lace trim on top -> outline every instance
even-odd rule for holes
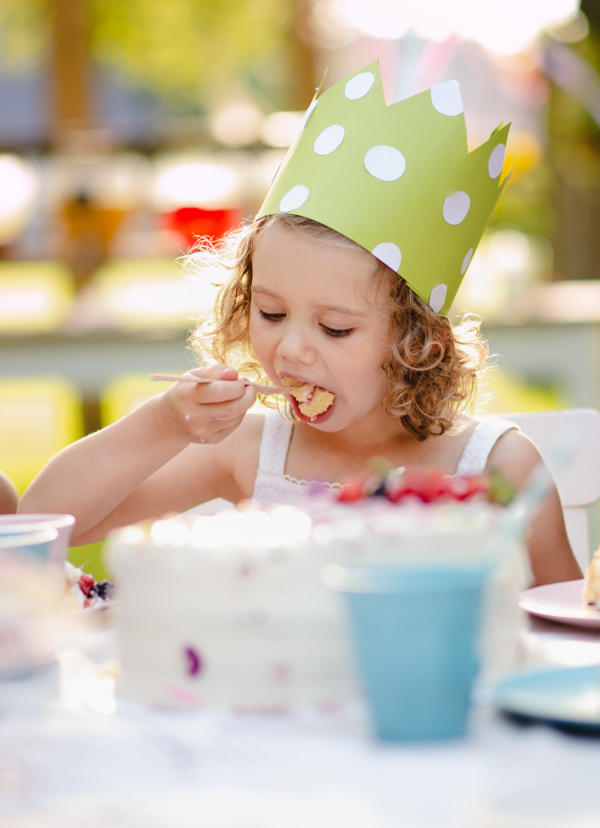
[[[284,474],[280,474],[264,469],[260,469],[258,473],[265,475],[274,477],[278,479],[282,479],[295,485],[306,486],[310,485],[311,481],[296,478],[286,473]],[[332,489],[341,489],[344,485],[340,483],[331,483],[324,481],[319,481],[319,485]]]
[[[293,503],[299,495],[299,487],[307,487],[311,481],[300,480],[285,473],[285,465],[292,432],[293,424],[286,420],[276,411],[266,413],[260,449],[259,464],[253,495],[254,499],[265,505],[271,505],[279,503]],[[489,455],[498,438],[511,429],[519,429],[515,423],[495,417],[489,417],[478,424],[465,447],[457,468],[456,475],[479,474],[484,471]],[[325,483],[327,487],[333,490],[342,488],[340,483]]]

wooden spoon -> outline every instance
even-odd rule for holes
[[[149,379],[155,381],[190,382],[198,384],[210,383],[215,381],[219,381],[219,378],[210,378],[193,375],[182,376],[166,374],[152,374]],[[259,383],[253,383],[242,378],[245,384],[256,389],[258,393],[266,395],[271,395],[284,393],[288,393],[292,390],[297,390],[297,387],[273,386]]]

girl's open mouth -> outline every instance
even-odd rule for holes
[[[313,423],[321,422],[330,413],[336,397],[334,393],[324,388],[287,377],[282,377],[282,385],[288,386],[293,408],[302,420]]]

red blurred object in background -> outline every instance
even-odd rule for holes
[[[190,206],[181,208],[165,214],[165,225],[168,229],[175,230],[189,248],[196,243],[198,237],[210,237],[215,240],[221,238],[229,231],[237,227],[243,218],[239,209],[219,209],[211,210]]]

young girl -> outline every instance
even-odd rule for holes
[[[75,543],[88,543],[105,537],[114,527],[185,510],[219,496],[235,503],[253,497],[265,503],[292,501],[312,478],[334,483],[363,473],[371,457],[382,456],[394,466],[436,467],[449,475],[497,469],[519,487],[541,459],[536,447],[511,424],[493,417],[479,424],[464,413],[472,401],[477,373],[486,357],[475,323],[454,327],[421,298],[396,271],[349,238],[310,218],[284,212],[262,216],[230,237],[217,251],[204,248],[195,260],[201,265],[229,267],[230,274],[220,293],[212,330],[201,329],[194,338],[204,357],[208,353],[219,362],[192,372],[216,380],[209,384],[176,383],[115,424],[66,448],[49,463],[24,495],[20,509],[25,512],[67,512],[76,516]],[[557,492],[553,490],[531,526],[529,550],[537,584],[582,577],[568,542]],[[226,363],[233,361],[244,375],[251,374],[278,385],[296,381],[332,392],[334,402],[320,415],[307,416],[292,394],[286,395],[293,416],[286,419],[278,412],[249,414],[257,393]]]

